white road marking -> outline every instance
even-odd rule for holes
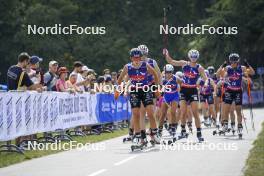
[[[87,176],[95,176],[100,174],[106,171],[106,169],[103,169],[99,170]]]
[[[136,155],[129,157],[114,164],[116,166],[118,166],[125,163],[126,162],[133,159],[137,157],[139,155]]]

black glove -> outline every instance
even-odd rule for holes
[[[247,60],[247,59],[244,59],[244,64],[247,68],[251,66],[249,64]]]
[[[226,67],[227,66],[227,62],[226,61],[222,64],[222,68]]]

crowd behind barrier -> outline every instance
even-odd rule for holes
[[[66,92],[44,92],[40,93],[33,91],[27,91],[23,92],[0,92],[0,141],[6,141],[14,139],[20,136],[24,136],[44,132],[51,132],[60,129],[66,129],[86,125],[91,125],[115,122],[131,119],[131,111],[130,104],[127,97],[121,96],[115,102],[113,94],[97,93],[98,94],[82,93],[70,94]]]

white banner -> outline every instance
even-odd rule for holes
[[[33,92],[0,92],[0,141],[5,141],[10,140],[23,135],[28,135],[37,133],[42,132],[54,131],[57,129],[63,129],[70,128],[82,125],[97,124],[98,122],[96,112],[97,99],[97,95],[93,94],[86,93],[80,94],[74,94],[55,92],[45,92],[41,93]]]

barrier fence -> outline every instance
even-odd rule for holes
[[[28,91],[24,92],[0,92],[0,141],[6,141],[14,139],[20,136],[30,135],[38,133],[55,131],[57,129],[65,129],[79,126],[99,124],[120,121],[130,119],[131,115],[131,111],[130,104],[127,97],[120,96],[117,101],[114,100],[114,96],[111,94],[105,94],[101,93],[97,94],[84,93],[80,94],[73,94],[58,92],[47,92],[39,93],[32,91]]]
[[[32,91],[28,91],[24,92],[0,92],[0,141],[6,141],[14,139],[20,136],[28,135],[45,132],[51,132],[60,129],[65,129],[79,126],[100,124],[120,121],[130,119],[131,115],[131,111],[130,104],[127,97],[120,96],[115,102],[113,94],[105,94],[101,93],[95,94],[86,93],[80,94],[73,94],[58,92],[47,92],[39,93]],[[253,104],[264,103],[263,95],[263,91],[253,91],[251,92]],[[249,103],[247,93],[243,92],[243,104],[246,105]]]

